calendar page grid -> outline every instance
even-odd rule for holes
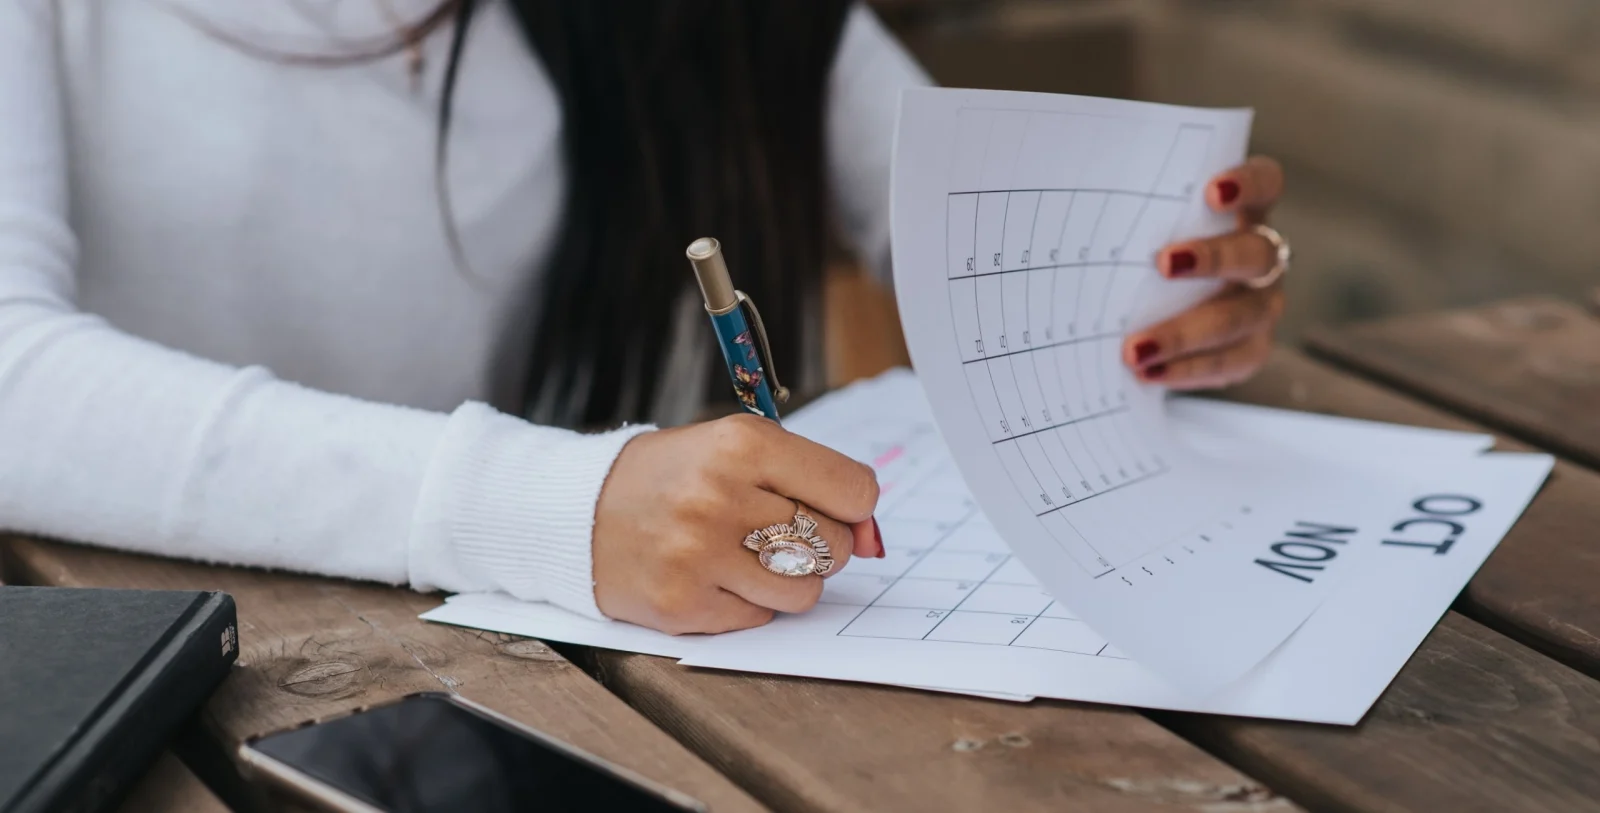
[[[974,140],[985,165],[951,168],[956,175],[971,175],[975,182],[945,194],[945,271],[955,342],[969,393],[1005,472],[1056,545],[1092,579],[1108,576],[1150,552],[1148,544],[1112,544],[1079,527],[1064,509],[1171,473],[1166,460],[1145,441],[1128,406],[1130,377],[1120,370],[1121,346],[1143,289],[1153,275],[1155,253],[1177,233],[1185,206],[1195,193],[1213,133],[1206,125],[1151,126],[1136,121],[981,109],[961,110],[961,132]],[[1030,145],[1065,139],[1097,128],[1121,128],[1126,137],[1149,140],[1164,156],[1152,175],[1132,186],[1098,183],[1007,188],[987,174],[1030,151]]]
[[[842,637],[932,641],[1044,649],[1090,656],[1122,657],[1115,649],[1051,597],[1014,556],[971,499],[954,466],[948,463],[912,481],[903,481],[900,474],[916,470],[916,459],[941,441],[930,426],[899,441],[856,452],[865,458],[891,462],[879,468],[884,499],[879,518],[883,534],[895,542],[884,559],[853,559],[845,571],[826,580],[822,603],[838,611],[840,622],[834,634]]]

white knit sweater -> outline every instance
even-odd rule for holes
[[[397,18],[417,19],[435,0],[5,0],[0,3],[0,528],[137,551],[462,591],[501,590],[596,616],[589,549],[595,501],[617,452],[642,426],[589,436],[529,424],[490,408],[522,381],[516,323],[557,226],[563,187],[557,100],[504,6],[491,2],[472,27],[460,79],[449,182],[475,281],[459,273],[444,242],[432,175],[435,118],[449,31],[426,42],[427,70],[420,91],[412,88],[404,56],[338,69],[259,60],[199,30],[172,9],[188,9],[215,27],[281,52],[327,53],[384,37]],[[926,79],[865,9],[851,15],[832,79],[828,135],[837,210],[866,253],[887,251],[888,168],[897,91]]]

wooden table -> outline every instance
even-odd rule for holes
[[[229,809],[197,776],[172,753],[162,755],[141,781],[135,786],[119,808],[119,813],[147,813],[151,811],[183,811],[187,813],[225,813]]]
[[[1343,728],[1121,709],[1052,701],[1024,705],[863,685],[684,669],[663,658],[563,647],[573,660],[536,641],[425,624],[414,617],[438,599],[394,588],[183,563],[21,539],[0,543],[8,579],[41,584],[225,589],[239,600],[242,650],[240,666],[205,707],[185,760],[236,810],[259,803],[234,777],[227,753],[241,738],[335,710],[423,689],[454,690],[693,794],[719,811],[1048,810],[1137,811],[1600,811],[1600,473],[1600,321],[1576,306],[1532,299],[1466,312],[1415,317],[1315,335],[1306,352],[1279,350],[1262,376],[1228,396],[1276,406],[1429,426],[1496,431],[1502,449],[1545,448],[1565,458],[1527,512],[1359,727]],[[186,792],[181,765],[162,764],[171,786],[147,782],[174,795]]]

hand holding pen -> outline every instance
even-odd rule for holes
[[[777,406],[787,395],[774,378],[759,317],[750,301],[734,288],[715,240],[696,241],[690,253],[744,413],[706,423],[644,433],[627,442],[613,464],[597,502],[592,547],[595,601],[606,616],[677,634],[722,632],[763,625],[777,612],[805,612],[821,598],[823,578],[843,570],[851,556],[882,556],[881,536],[872,517],[879,491],[872,468],[783,429],[778,423]]]

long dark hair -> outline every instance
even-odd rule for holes
[[[721,241],[741,287],[761,305],[779,370],[799,371],[808,316],[818,307],[829,229],[824,131],[827,80],[850,0],[507,0],[561,97],[568,184],[560,237],[539,286],[528,376],[528,404],[555,404],[550,417],[558,423],[593,425],[647,418],[661,379],[675,311],[693,283],[682,250],[694,238],[711,234]],[[460,6],[441,123],[441,141],[448,136],[450,89],[476,0],[455,0]],[[703,392],[716,380],[664,382]]]
[[[563,225],[528,314],[533,321],[525,403],[551,405],[545,418],[568,425],[602,425],[621,420],[647,420],[660,387],[727,388],[720,369],[706,381],[662,381],[665,352],[679,300],[693,285],[683,249],[697,236],[717,236],[743,290],[760,304],[778,368],[793,378],[807,352],[807,319],[816,315],[829,236],[824,120],[828,76],[852,0],[505,0],[561,97],[567,185]],[[410,52],[414,82],[421,76],[421,41],[453,22],[454,28],[439,116],[438,161],[441,207],[452,249],[463,272],[469,273],[454,225],[444,171],[456,79],[475,11],[491,0],[442,0],[430,13],[405,26],[397,37],[359,43],[339,53],[283,53],[254,44],[175,4],[170,9],[214,37],[264,59],[338,67]]]

